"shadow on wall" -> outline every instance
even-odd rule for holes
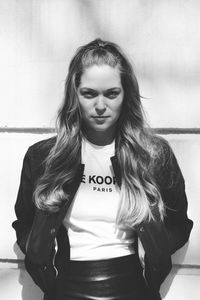
[[[177,269],[172,268],[172,270],[162,285],[161,288],[160,292],[162,300],[163,299],[165,299],[165,296],[166,298],[169,291],[174,279],[177,274],[178,269],[176,268]],[[185,256],[186,255],[189,244],[189,241],[185,246],[178,251],[179,253],[179,264],[181,265],[184,260]]]
[[[44,295],[43,294],[39,287],[36,286],[32,279],[29,275],[25,269],[24,263],[20,263],[19,262],[18,267],[20,271],[18,281],[19,283],[22,287],[21,299],[24,300],[42,300]],[[15,242],[13,249],[17,257],[17,259],[21,259],[20,260],[24,258],[24,254],[21,251],[16,243]]]

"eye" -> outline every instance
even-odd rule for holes
[[[121,92],[115,91],[110,91],[112,92],[108,92],[105,94],[105,98],[106,97],[110,99],[114,99],[117,98],[120,93]]]
[[[89,99],[95,98],[97,95],[98,94],[92,91],[81,91],[80,93],[84,98]]]

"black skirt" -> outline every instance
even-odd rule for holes
[[[83,299],[92,300],[146,300],[154,299],[150,296],[150,292],[145,283],[142,273],[142,269],[137,255],[129,255],[127,256],[101,260],[83,261],[69,261],[64,263],[58,274],[56,285],[56,300],[79,300]]]

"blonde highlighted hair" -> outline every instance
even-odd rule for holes
[[[81,77],[85,69],[95,64],[100,65],[106,64],[112,67],[118,67],[124,92],[124,97],[121,114],[118,120],[115,141],[116,139],[116,154],[120,167],[121,174],[120,203],[117,216],[116,223],[121,226],[135,226],[145,221],[149,221],[153,219],[158,215],[160,219],[163,219],[165,210],[161,195],[156,183],[152,166],[156,164],[157,159],[159,155],[159,145],[158,141],[148,128],[145,122],[137,80],[132,68],[131,64],[128,59],[119,47],[113,43],[97,39],[78,49],[70,64],[65,85],[65,95],[63,104],[59,111],[57,121],[57,136],[55,145],[51,148],[50,152],[45,162],[45,170],[43,175],[39,179],[34,194],[35,203],[38,208],[48,211],[52,213],[59,211],[60,207],[66,202],[69,196],[64,193],[63,185],[70,185],[76,173],[81,161],[81,144],[83,133],[82,120],[77,93],[77,89],[80,83]]]

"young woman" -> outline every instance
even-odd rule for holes
[[[90,299],[110,299],[153,300],[160,299],[159,288],[171,269],[171,255],[188,241],[193,222],[187,217],[187,199],[185,193],[184,180],[172,150],[165,140],[153,134],[145,125],[138,85],[130,63],[116,44],[98,39],[80,47],[70,63],[65,88],[65,99],[58,115],[57,136],[37,143],[30,147],[25,155],[17,201],[15,207],[17,218],[13,225],[16,231],[18,245],[25,254],[25,266],[35,282],[45,292],[45,299],[61,300]]]

